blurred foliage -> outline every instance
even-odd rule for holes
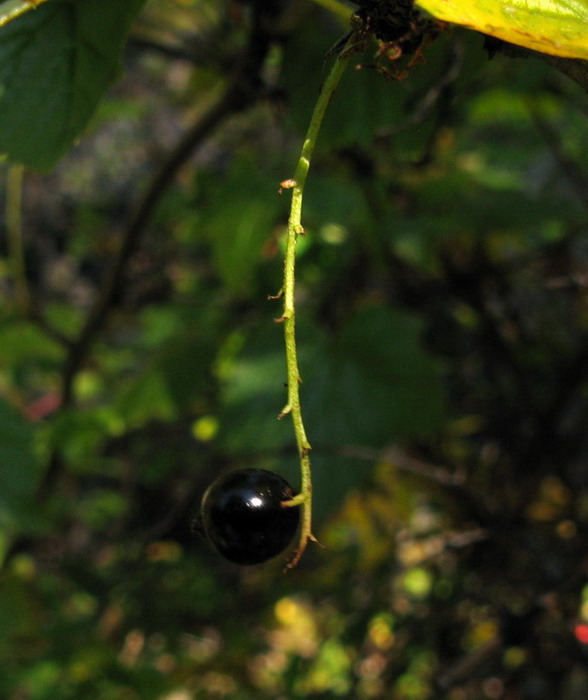
[[[39,169],[50,169],[86,125],[105,89],[112,81],[119,67],[120,53],[130,24],[143,4],[143,0],[131,0],[121,3],[111,0],[59,0],[38,8],[38,12],[31,12],[3,28],[0,43],[0,111],[0,149],[13,159]]]
[[[588,694],[587,424],[588,414],[588,172],[586,168],[588,98],[576,84],[537,59],[488,58],[480,36],[460,30],[444,33],[403,81],[387,81],[373,66],[375,45],[357,57],[331,104],[309,179],[298,265],[298,309],[303,403],[312,452],[319,547],[310,547],[298,568],[283,575],[284,560],[242,569],[223,561],[189,529],[203,491],[219,471],[247,466],[271,468],[298,482],[294,435],[288,419],[275,419],[285,403],[285,372],[278,302],[267,299],[280,288],[289,194],[278,184],[291,175],[311,109],[331,58],[325,55],[347,29],[321,6],[300,2],[225,3],[218,0],[151,0],[132,26],[121,78],[104,99],[83,137],[49,174],[25,173],[22,244],[25,279],[19,279],[19,233],[3,222],[0,243],[0,559],[0,696],[8,700],[254,698],[331,698],[415,700],[542,699],[581,700]],[[158,198],[100,317],[96,312],[145,191]],[[0,53],[48,15],[93,8],[93,0],[54,1],[0,29]],[[154,191],[151,186],[170,154],[210,114],[216,115],[210,128]],[[46,117],[62,122],[66,103],[57,95],[42,108],[27,101],[40,130]],[[3,149],[17,126],[7,105],[15,92],[0,95]],[[44,168],[63,150],[71,135],[29,155]],[[248,84],[242,55],[253,47],[263,54],[258,72]],[[221,102],[236,74],[243,82],[239,100]],[[43,55],[27,44],[37,81],[43,79]],[[134,1],[115,23],[122,30],[141,3]],[[96,101],[106,84],[98,77],[87,100]],[[113,51],[118,37],[97,32]],[[27,84],[27,100],[42,98]],[[25,286],[32,305],[16,293]]]

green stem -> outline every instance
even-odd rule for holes
[[[315,4],[319,5],[338,17],[345,22],[347,27],[349,24],[350,18],[354,11],[347,5],[337,0],[314,0]]]
[[[301,496],[292,505],[302,502],[302,519],[299,543],[287,568],[295,567],[304,551],[309,540],[315,540],[312,531],[312,483],[310,458],[309,454],[311,447],[307,437],[302,416],[299,392],[300,377],[298,364],[295,328],[295,279],[296,245],[298,236],[304,233],[301,218],[304,188],[318,134],[328,106],[348,63],[349,56],[341,56],[336,59],[330,72],[323,85],[312,115],[295,172],[294,180],[289,183],[292,187],[292,196],[290,214],[288,224],[284,269],[284,280],[282,290],[284,301],[284,312],[280,320],[284,323],[288,388],[288,402],[281,415],[291,413],[299,456],[301,472]]]
[[[26,12],[34,9],[47,0],[8,0],[8,2],[4,2],[0,8],[0,27],[2,27]]]

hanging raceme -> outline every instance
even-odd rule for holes
[[[279,294],[275,298],[283,298],[284,304],[282,316],[276,320],[284,325],[287,376],[288,400],[278,418],[291,415],[296,439],[301,471],[301,489],[299,494],[282,506],[301,506],[301,523],[298,546],[287,566],[291,568],[297,565],[309,541],[316,541],[312,531],[312,479],[310,459],[311,446],[305,430],[299,394],[300,377],[297,357],[295,323],[295,279],[296,245],[299,236],[305,234],[302,222],[302,206],[305,184],[318,134],[329,104],[351,56],[364,49],[373,36],[377,42],[376,67],[385,77],[404,78],[412,66],[420,60],[423,50],[438,33],[438,24],[420,18],[415,11],[411,0],[402,0],[393,5],[381,3],[376,0],[364,0],[361,10],[352,16],[352,30],[337,46],[338,55],[329,74],[324,83],[314,108],[295,172],[294,177],[283,181],[280,190],[292,189],[290,214],[288,222],[283,284]]]
[[[291,507],[301,506],[302,514],[298,546],[288,564],[288,569],[296,566],[309,541],[316,541],[312,531],[312,483],[310,459],[311,446],[306,434],[302,414],[299,391],[300,377],[297,354],[295,324],[295,279],[296,245],[299,236],[305,233],[301,222],[304,188],[318,134],[328,106],[349,61],[349,56],[344,51],[337,57],[329,74],[323,85],[315,106],[303,144],[294,177],[281,183],[282,188],[292,190],[291,208],[288,222],[283,284],[279,293],[275,298],[283,298],[284,304],[282,316],[276,320],[284,325],[284,331],[287,374],[287,402],[278,417],[282,418],[287,415],[291,415],[296,439],[301,471],[301,489],[299,494],[283,505]]]

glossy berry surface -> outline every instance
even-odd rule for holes
[[[206,536],[219,553],[232,562],[243,565],[250,565],[263,562],[279,554],[289,545],[297,530],[300,516],[299,506],[285,507],[280,504],[291,499],[296,494],[291,486],[279,475],[263,469],[246,469],[231,472],[222,476],[211,484],[203,496],[201,506],[201,524]]]

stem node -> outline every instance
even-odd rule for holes
[[[292,408],[289,404],[287,404],[278,415],[276,419],[280,420],[284,417],[291,412]]]

